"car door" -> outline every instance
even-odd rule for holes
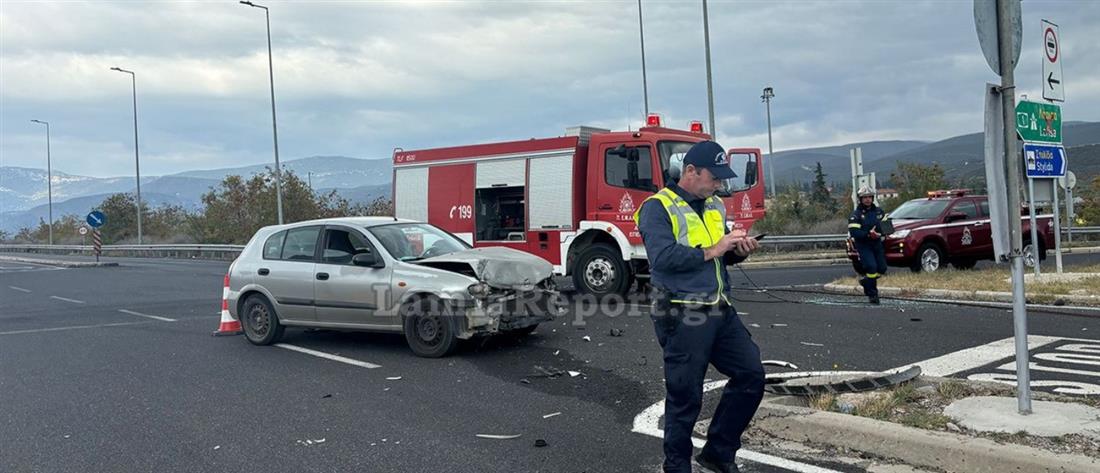
[[[971,231],[974,241],[975,256],[986,259],[992,259],[994,251],[993,245],[991,225],[991,217],[988,200],[980,197],[977,201],[979,209],[979,219],[972,227]]]
[[[326,226],[320,260],[316,266],[314,277],[315,302],[318,321],[324,324],[354,325],[378,328],[389,323],[391,319],[377,315],[379,307],[386,307],[386,301],[389,294],[392,266],[376,267],[355,266],[351,260],[356,254],[372,252],[381,259],[378,250],[360,230],[345,226]]]
[[[954,213],[964,213],[964,218],[946,223],[945,233],[947,242],[947,252],[949,257],[976,257],[980,252],[977,248],[978,244],[973,233],[981,226],[987,226],[980,222],[978,209],[973,199],[965,198],[956,200],[945,215],[950,215]]]
[[[650,144],[646,142],[610,143],[602,145],[599,156],[601,176],[596,176],[596,220],[612,222],[628,237],[640,238],[633,216],[637,208],[651,195],[658,190],[654,178],[656,168],[655,155]]]
[[[288,229],[271,236],[265,244],[265,251],[254,280],[274,297],[278,316],[285,321],[316,322],[314,303],[314,272],[317,249],[322,226],[310,226]]]

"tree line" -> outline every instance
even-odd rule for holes
[[[154,208],[142,203],[142,243],[178,244],[183,243],[216,244],[245,244],[259,228],[277,222],[276,189],[274,171],[270,168],[247,179],[237,175],[228,176],[201,197],[202,209],[195,211],[176,205],[165,205]],[[370,203],[353,203],[333,191],[323,194],[315,192],[293,172],[283,171],[281,182],[285,223],[342,216],[393,215],[392,200],[380,196]],[[100,228],[103,244],[133,244],[137,242],[137,208],[135,196],[129,193],[118,193],[108,197],[95,208],[108,216],[107,224]],[[78,230],[84,223],[84,215],[67,215],[56,220],[53,226],[54,242],[58,244],[91,243],[79,235]],[[47,243],[49,236],[49,225],[41,219],[37,227],[21,229],[12,236],[0,231],[0,240],[18,243]]]

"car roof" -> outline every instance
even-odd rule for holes
[[[367,228],[386,224],[399,223],[426,223],[416,220],[402,219],[386,216],[353,216],[349,217],[337,217],[304,221],[281,225],[275,225],[264,228],[278,230],[314,225],[344,225],[362,227]]]

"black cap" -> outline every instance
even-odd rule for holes
[[[693,145],[685,155],[683,163],[684,169],[688,164],[693,165],[697,168],[706,168],[718,179],[730,179],[738,176],[730,167],[728,158],[726,153],[722,146],[713,141],[703,141]]]

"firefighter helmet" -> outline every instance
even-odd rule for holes
[[[859,198],[868,197],[875,197],[876,194],[874,190],[869,187],[865,186],[858,189],[857,195]]]

